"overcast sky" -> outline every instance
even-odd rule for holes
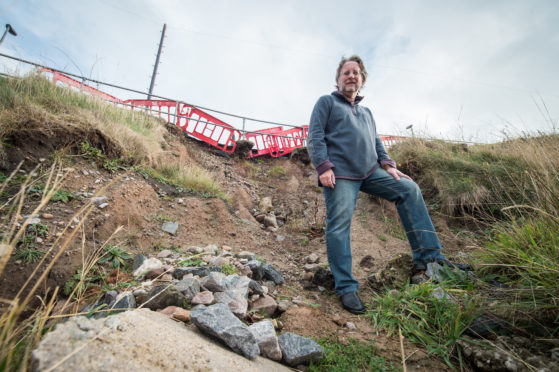
[[[559,119],[559,0],[452,1],[423,1],[239,0],[235,1],[123,0],[0,0],[0,23],[11,23],[19,35],[15,38],[9,34],[0,48],[0,52],[34,61],[73,73],[147,92],[163,24],[168,24],[154,94],[249,117],[298,125],[307,123],[317,98],[333,91],[335,70],[342,55],[359,54],[364,60],[370,76],[361,93],[366,97],[362,103],[373,111],[379,132],[385,134],[409,134],[405,127],[413,123],[415,133],[445,138],[487,142],[502,139],[504,131],[513,136],[524,132],[551,131]],[[127,92],[103,89],[123,99],[140,97]],[[1,56],[1,68],[13,70],[15,66]],[[240,128],[238,119],[225,120]],[[262,124],[253,125],[249,129],[264,128]],[[16,71],[26,71],[20,64]]]

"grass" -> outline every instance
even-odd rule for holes
[[[400,371],[391,361],[379,355],[374,345],[374,341],[366,342],[359,341],[351,338],[342,343],[337,336],[330,336],[318,340],[324,351],[324,358],[318,363],[311,363],[309,367],[308,371],[313,372],[328,371],[337,372],[384,371]]]
[[[21,260],[25,262],[26,263],[33,263],[39,261],[41,258],[45,253],[45,252],[31,247],[27,247],[22,249],[18,249],[14,257],[15,260]]]
[[[444,298],[440,300],[433,296],[433,292],[438,287],[431,283],[426,283],[419,285],[408,285],[398,292],[390,291],[375,296],[373,306],[375,310],[367,313],[376,328],[386,330],[389,335],[394,335],[401,331],[406,338],[425,347],[428,352],[442,359],[451,367],[462,358],[454,359],[453,354],[456,349],[456,342],[477,314],[476,303],[463,291],[443,288],[459,301],[455,301]]]
[[[51,202],[55,202],[59,201],[63,203],[67,203],[71,200],[76,199],[76,196],[72,193],[68,191],[62,190],[57,190],[50,199]],[[42,195],[49,192],[49,190],[45,190],[45,186],[40,184],[36,184],[28,189],[28,193],[33,197],[36,195],[40,197]]]
[[[276,165],[267,170],[267,175],[271,177],[276,178],[283,176],[286,174],[285,168],[283,166],[277,165]]]

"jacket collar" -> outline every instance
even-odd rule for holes
[[[332,94],[333,95],[339,98],[344,100],[345,102],[349,103],[349,102],[345,96],[337,91],[333,91]],[[358,96],[360,95],[356,96],[354,101],[354,105],[356,105],[362,101],[364,97],[365,96]]]

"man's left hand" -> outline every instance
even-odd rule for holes
[[[398,170],[398,169],[388,166],[386,170],[386,172],[390,174],[395,180],[399,181],[401,177],[405,178],[411,181],[413,181],[412,178]]]

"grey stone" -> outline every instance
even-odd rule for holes
[[[136,301],[134,296],[132,292],[127,291],[118,295],[116,299],[114,304],[110,307],[112,313],[117,313],[127,311],[125,310],[136,308]]]
[[[257,260],[252,260],[246,263],[246,265],[251,269],[252,273],[252,279],[257,280],[261,280],[264,276],[263,266],[262,262],[261,262]]]
[[[442,280],[441,275],[441,271],[444,270],[443,266],[435,262],[431,262],[427,264],[427,268],[425,272],[425,275],[434,282],[439,284]]]
[[[284,284],[285,280],[281,273],[274,268],[273,266],[268,263],[267,263],[262,266],[263,273],[263,277],[266,279],[272,280],[276,285],[280,284]]]
[[[164,224],[163,222],[161,229],[166,232],[172,235],[175,235],[179,225],[178,222],[165,222]]]
[[[148,293],[145,289],[141,288],[133,291],[133,295],[135,296],[136,302],[137,303],[142,303],[146,301],[147,299]]]
[[[207,306],[211,305],[215,303],[215,298],[212,292],[208,291],[202,291],[204,292],[200,292],[193,297],[191,301],[192,306],[193,305],[200,305]]]
[[[263,223],[265,227],[272,227],[277,229],[279,227],[275,216],[273,213],[271,213],[267,215],[264,217],[262,224]]]
[[[315,273],[321,268],[320,264],[313,263],[311,264],[305,264],[303,268],[305,270],[303,271]]]
[[[278,304],[277,311],[281,313],[282,313],[286,311],[290,308],[291,305],[289,301],[285,300],[280,300],[279,302],[278,300]]]
[[[169,257],[173,255],[173,252],[171,250],[165,249],[164,249],[157,254],[157,258],[165,258]]]
[[[316,253],[313,253],[311,254],[305,258],[305,262],[308,264],[316,264],[319,262],[320,258]]]
[[[265,213],[273,211],[274,209],[272,202],[272,198],[270,197],[263,197],[260,202],[259,205],[259,207],[260,211]]]
[[[256,256],[254,253],[247,251],[243,251],[235,255],[240,259],[246,259],[250,261],[255,260]]]
[[[250,359],[254,359],[259,355],[260,351],[255,338],[246,325],[237,318],[233,314],[225,304],[218,303],[203,309],[199,308],[191,310],[191,317],[194,324],[202,331],[222,341],[234,351],[241,354]]]
[[[133,271],[136,271],[143,263],[146,259],[146,257],[142,254],[140,253],[135,256],[133,262]]]
[[[200,282],[196,278],[192,277],[187,277],[175,283],[177,290],[183,294],[188,300],[192,300],[193,297],[200,292]]]
[[[101,203],[103,204],[99,204],[98,207],[99,209],[103,209],[107,207],[109,204],[107,203]]]
[[[276,237],[276,241],[279,242],[283,241],[284,239],[285,241],[285,236],[283,235],[278,234]],[[282,224],[278,222],[278,225],[280,225]]]
[[[108,290],[105,294],[103,302],[108,305],[113,303],[116,301],[118,294],[118,292],[113,290],[109,291]]]
[[[200,254],[205,251],[204,250],[203,248],[195,246],[192,246],[188,248],[188,252],[195,254]]]
[[[291,366],[296,366],[300,364],[308,364],[312,361],[319,361],[323,355],[323,351],[319,344],[310,339],[302,337],[292,333],[287,332],[278,337],[278,341],[281,349],[284,361]]]
[[[263,287],[260,284],[260,283],[254,280],[250,280],[249,285],[249,289],[251,289],[254,294],[261,295],[265,294],[264,291]]]
[[[231,311],[237,316],[242,319],[246,317],[248,306],[248,288],[250,280],[249,278],[243,276],[233,275],[227,276],[228,283],[227,285],[229,289],[223,292],[216,292],[214,295],[217,301],[215,302],[227,304]]]
[[[152,310],[164,309],[168,306],[174,306],[183,307],[188,301],[186,297],[173,285],[157,285],[148,293],[147,300],[144,304],[144,306]]]
[[[99,206],[102,204],[107,202],[108,200],[107,196],[101,196],[97,197],[93,197],[91,198],[91,202],[96,205]]]
[[[207,276],[202,279],[201,284],[204,288],[213,292],[223,292],[229,289],[229,282],[230,282],[225,274],[218,272],[210,272]]]
[[[184,275],[191,274],[196,276],[203,277],[207,276],[210,272],[210,269],[207,267],[179,267],[175,269],[173,273],[173,277],[180,280]]]
[[[210,244],[205,247],[204,247],[203,251],[206,252],[211,253],[213,255],[217,254],[219,251],[218,247],[214,244]]]
[[[249,331],[253,334],[260,349],[260,353],[261,355],[273,360],[281,360],[282,356],[281,350],[279,346],[278,339],[276,335],[275,329],[271,321],[267,320],[260,321],[262,322],[255,323],[248,327]]]

